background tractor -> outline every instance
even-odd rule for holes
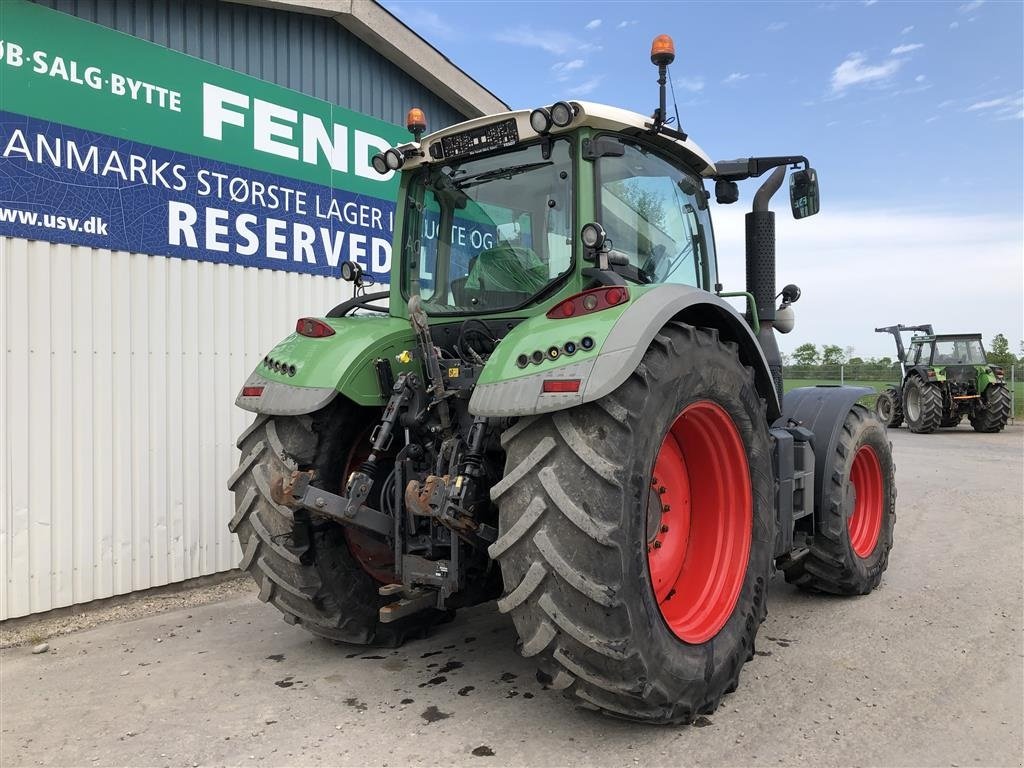
[[[899,325],[877,328],[876,332],[892,334],[895,338],[902,375],[901,385],[889,385],[878,396],[875,409],[878,417],[890,427],[897,427],[905,421],[910,431],[918,433],[930,433],[941,427],[956,427],[966,414],[976,432],[998,433],[1005,427],[1011,412],[1011,395],[1005,383],[1003,368],[987,363],[980,334],[936,335],[931,324],[913,326]],[[905,349],[901,334],[905,331],[920,331],[923,335],[912,336],[909,350]]]
[[[372,159],[379,173],[400,172],[390,290],[364,294],[360,265],[345,263],[341,275],[354,283],[356,295],[321,317],[299,319],[295,333],[272,349],[242,387],[236,404],[258,415],[238,441],[242,461],[229,482],[237,504],[231,527],[262,599],[316,635],[348,643],[396,644],[423,633],[461,607],[492,600],[514,621],[521,653],[536,660],[539,680],[583,706],[632,720],[677,724],[714,711],[753,654],[774,567],[801,588],[847,595],[868,593],[880,582],[892,543],[895,497],[894,467],[884,425],[856,401],[870,390],[838,387],[805,388],[782,395],[781,361],[774,333],[792,328],[796,286],[775,289],[775,220],[768,204],[791,166],[790,203],[796,219],[818,212],[818,177],[803,156],[761,157],[714,163],[665,113],[666,68],[674,57],[670,38],[660,36],[650,56],[659,69],[660,105],[652,117],[578,101],[483,117],[421,137],[425,122],[419,109],[409,112],[413,139]],[[706,182],[723,205],[738,200],[738,181],[768,173],[746,218],[746,292],[721,292]],[[722,297],[746,298],[745,316]]]

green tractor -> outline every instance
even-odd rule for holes
[[[936,335],[931,324],[912,326],[899,325],[877,328],[876,332],[892,334],[895,338],[902,375],[901,386],[890,385],[882,391],[876,401],[876,414],[889,427],[897,427],[905,421],[910,431],[917,433],[931,433],[940,428],[957,427],[966,414],[975,431],[987,433],[999,432],[1006,426],[1011,410],[1011,395],[1006,385],[1002,367],[987,363],[981,334],[958,334]],[[923,335],[912,336],[909,350],[905,349],[902,337],[903,331],[920,331]]]
[[[790,202],[796,219],[818,212],[817,177],[804,157],[762,157],[715,163],[666,116],[664,91],[672,41],[662,36],[651,50],[661,86],[660,106],[651,118],[599,104],[572,101],[475,119],[428,135],[419,109],[409,113],[413,140],[373,158],[377,171],[401,173],[389,291],[365,293],[360,265],[346,262],[341,276],[354,283],[356,295],[320,317],[299,319],[295,333],[271,350],[243,386],[236,404],[258,415],[238,441],[242,462],[229,481],[237,509],[230,523],[261,598],[315,635],[344,643],[396,645],[450,619],[458,608],[497,599],[497,610],[512,615],[520,653],[535,660],[540,681],[583,707],[638,721],[681,724],[715,710],[752,656],[774,569],[803,589],[846,595],[866,594],[880,583],[892,543],[896,489],[890,444],[880,419],[855,401],[871,390],[848,387],[803,388],[783,395],[776,330],[788,330],[799,288],[775,289],[775,220],[768,204],[791,165]],[[747,291],[721,293],[706,183],[713,180],[719,204],[738,200],[738,181],[770,172],[746,217]],[[745,316],[723,296],[746,298]]]

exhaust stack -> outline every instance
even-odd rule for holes
[[[775,237],[775,213],[769,209],[770,200],[782,185],[786,172],[785,165],[775,169],[755,194],[752,211],[746,215],[746,289],[753,297],[760,328],[758,339],[766,358],[780,402],[783,397],[783,384],[781,356],[774,331],[776,290]]]

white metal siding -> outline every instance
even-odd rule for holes
[[[349,285],[337,279],[0,237],[0,435],[0,497],[4,502],[0,528],[0,620],[224,571],[235,566],[241,553],[227,528],[233,502],[225,484],[238,460],[234,440],[252,418],[233,405],[238,389],[264,354],[293,329],[300,315],[321,315],[352,293]]]

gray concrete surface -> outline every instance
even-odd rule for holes
[[[900,493],[894,557],[880,589],[866,598],[842,599],[803,595],[777,579],[771,589],[770,615],[759,636],[758,656],[745,668],[738,691],[698,727],[655,728],[632,725],[572,709],[557,693],[540,689],[529,663],[515,655],[513,625],[488,605],[464,613],[432,637],[392,651],[333,646],[285,624],[253,594],[54,638],[49,653],[33,656],[27,646],[0,652],[2,765],[644,765],[1021,765],[1024,688],[1022,641],[1022,500],[1024,429],[993,436],[976,435],[967,428],[925,437],[894,431]]]

